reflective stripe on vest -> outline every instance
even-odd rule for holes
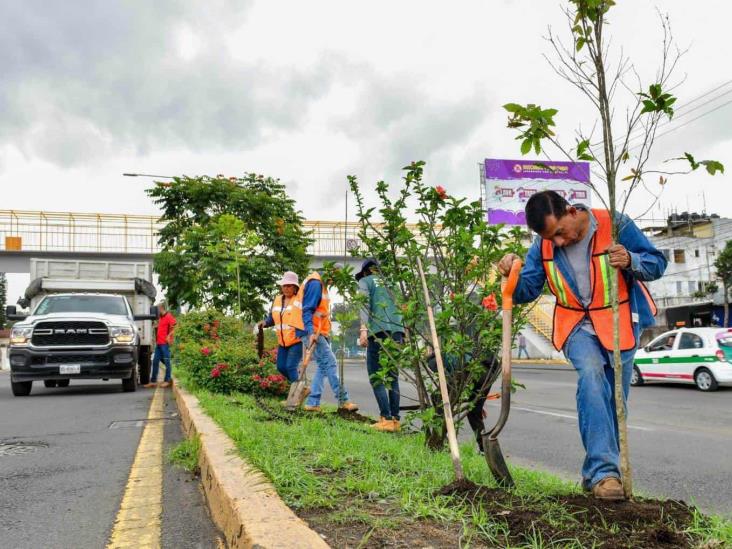
[[[296,334],[296,328],[303,329],[301,303],[296,296],[293,296],[287,306],[283,306],[283,297],[280,293],[275,299],[272,305],[271,312],[274,324],[274,328],[277,334],[279,345],[283,347],[289,347],[301,341]]]
[[[554,262],[554,244],[549,240],[542,240],[541,247],[543,265],[550,290],[557,300],[553,317],[553,344],[559,351],[576,326],[585,318],[589,318],[600,341],[604,348],[609,350],[613,348],[612,302],[610,295],[611,276],[617,276],[620,320],[620,350],[629,350],[634,348],[636,343],[633,327],[628,287],[625,279],[621,272],[610,265],[607,249],[612,243],[610,217],[606,210],[591,210],[597,221],[597,229],[592,239],[590,267],[591,299],[589,305],[585,306],[574,292]],[[655,305],[644,286],[644,294],[650,302],[651,310],[655,313]]]

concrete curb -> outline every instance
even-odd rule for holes
[[[213,521],[222,530],[229,548],[276,548],[280,549],[321,548],[329,547],[320,536],[286,506],[268,480],[256,469],[240,458],[233,442],[219,426],[200,408],[197,398],[175,384],[174,393],[184,429],[188,437],[199,436],[201,443],[199,462],[202,483]]]

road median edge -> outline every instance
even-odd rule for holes
[[[186,437],[200,436],[201,444],[199,458],[202,484],[213,521],[222,531],[230,548],[327,548],[326,542],[289,508],[281,499],[274,488],[261,472],[240,457],[232,440],[200,407],[197,398],[175,384],[174,393]]]

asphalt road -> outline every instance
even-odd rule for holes
[[[713,393],[703,393],[690,386],[668,384],[636,387],[631,389],[629,408],[629,436],[636,493],[673,498],[695,503],[705,511],[732,517],[732,417],[732,389],[722,389]],[[519,390],[512,400],[512,411],[508,423],[501,436],[501,446],[508,459],[518,464],[550,471],[577,483],[584,454],[577,426],[575,402],[576,376],[572,369],[564,367],[520,367],[515,368],[514,377],[526,386],[526,390]],[[364,362],[347,361],[345,376],[350,396],[368,414],[378,417],[378,410],[367,377]],[[496,417],[499,401],[491,401],[488,405],[488,423]],[[414,388],[401,383],[404,397],[414,396]],[[467,424],[459,436],[463,440],[471,439],[471,432]],[[326,401],[334,402],[330,390],[326,389]],[[401,404],[411,403],[406,397]]]
[[[68,388],[47,389],[40,383],[35,383],[30,397],[12,397],[8,373],[3,370],[0,374],[0,547],[27,548],[100,548],[106,545],[117,514],[154,391],[141,389],[134,393],[122,393],[120,381],[73,381]],[[165,462],[163,473],[161,541],[163,547],[188,548],[218,547],[218,533],[208,515],[200,485],[191,475]],[[164,422],[164,452],[183,438],[171,391],[166,391]]]

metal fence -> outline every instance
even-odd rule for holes
[[[159,230],[165,225],[155,216],[116,214],[0,210],[0,251],[21,251],[154,254],[159,251],[158,238]],[[359,224],[354,222],[304,221],[304,227],[314,240],[307,253],[316,257],[342,257],[346,250],[360,249]]]

